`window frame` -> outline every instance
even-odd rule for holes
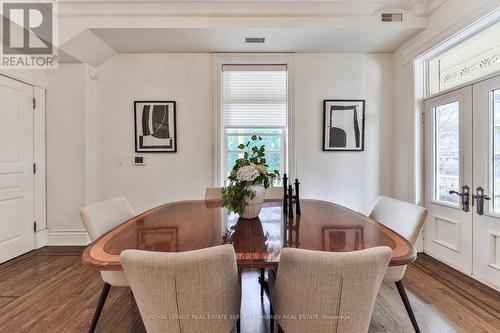
[[[231,136],[242,137],[246,137],[254,135],[261,136],[261,137],[268,136],[279,136],[280,140],[281,150],[276,150],[266,149],[266,153],[267,152],[274,154],[280,153],[280,158],[283,162],[282,168],[283,169],[279,170],[281,176],[287,170],[287,166],[286,153],[287,149],[286,140],[286,129],[280,128],[255,128],[258,129],[278,129],[281,131],[278,133],[265,133],[253,132],[249,131],[244,133],[228,133],[224,128],[224,146],[222,159],[223,159],[222,163],[223,173],[227,175],[228,170],[226,170],[228,159],[229,154],[238,153],[244,152],[245,150],[228,150],[228,138]],[[249,152],[251,150],[247,150]]]
[[[227,176],[225,172],[229,152],[227,149],[227,140],[228,136],[225,130],[223,112],[223,91],[222,66],[227,65],[285,65],[287,68],[287,123],[281,134],[282,138],[282,149],[283,173],[287,173],[291,178],[295,177],[296,166],[294,144],[294,133],[293,129],[294,119],[292,100],[293,84],[293,54],[282,54],[278,55],[266,54],[215,54],[214,57],[215,96],[214,101],[215,117],[214,122],[215,127],[214,144],[214,186],[224,186]],[[263,133],[255,133],[261,136],[268,135]],[[267,128],[262,127],[262,129],[271,129]]]

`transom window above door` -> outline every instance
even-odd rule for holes
[[[499,71],[500,69],[500,42],[498,37],[500,33],[500,21],[487,27],[470,37],[427,60],[428,76],[428,95],[432,95],[470,82]]]
[[[287,151],[287,135],[288,101],[288,76],[286,65],[223,65],[222,69],[221,102],[223,141],[221,145],[223,153],[221,162],[223,180],[228,176],[236,160],[242,157],[245,151],[238,148],[241,143],[246,144],[255,135],[262,137],[262,141],[258,141],[258,146],[265,145],[268,166],[272,170],[278,170],[282,175],[287,169],[286,161]],[[253,146],[248,146],[246,150],[251,150]]]

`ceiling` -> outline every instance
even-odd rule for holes
[[[236,28],[202,29],[92,29],[93,33],[118,53],[156,53],[179,52],[345,52],[393,52],[404,42],[420,31],[422,29],[409,27],[398,29],[386,26],[375,29],[359,27],[351,28],[276,28],[258,29],[254,28],[240,29]],[[265,37],[265,44],[245,44],[245,37]]]
[[[61,47],[60,62],[73,62],[77,60],[98,66],[117,53],[221,52],[302,52],[371,53],[394,52],[405,42],[424,29],[428,23],[428,16],[447,0],[233,0],[92,0],[92,7],[87,0],[59,0],[60,31],[65,33]],[[403,22],[381,22],[381,13],[402,13]],[[245,44],[245,37],[265,37],[265,44]]]

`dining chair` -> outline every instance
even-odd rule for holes
[[[368,215],[372,219],[396,232],[414,244],[421,230],[427,215],[427,209],[417,205],[387,197],[380,195],[377,199]],[[416,333],[420,331],[404,287],[402,280],[406,270],[406,265],[402,266],[393,266],[389,267],[384,278],[384,283],[395,283],[404,305]]]
[[[91,240],[94,241],[101,236],[116,226],[135,216],[134,212],[126,198],[122,197],[117,197],[90,205],[80,209],[80,214],[84,225]],[[94,332],[101,312],[105,302],[111,286],[120,287],[124,287],[129,286],[124,273],[119,271],[101,271],[101,276],[104,283],[103,287],[89,331]]]
[[[238,273],[233,245],[227,244],[204,249],[185,252],[170,253],[135,250],[124,250],[120,256],[120,261],[129,282],[146,329],[147,333],[159,333],[202,332],[211,333],[230,332],[236,324],[239,333],[239,318],[241,299]]]
[[[206,190],[205,196],[205,200],[221,200],[221,195],[222,187],[207,187]]]
[[[392,250],[388,247],[383,246],[352,252],[327,252],[290,248],[284,248],[281,253],[276,279],[270,278],[271,298],[271,333],[273,331],[275,315],[281,328],[287,333],[307,333],[311,332],[320,333],[334,332],[343,333],[359,333],[368,331],[377,294],[392,255]]]

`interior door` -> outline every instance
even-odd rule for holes
[[[468,188],[472,186],[472,125],[472,89],[470,86],[427,100],[424,104],[425,142],[424,146],[425,156],[425,202],[429,212],[424,229],[424,246],[425,252],[449,265],[469,274],[472,273],[472,210]]]
[[[475,205],[473,221],[473,274],[479,279],[500,289],[500,76],[473,85],[474,114],[473,127],[474,138],[473,145],[473,177],[475,200]]]
[[[33,87],[0,75],[0,263],[34,249],[34,232],[33,228],[34,218],[34,179],[33,162],[34,158],[33,151],[34,144],[33,133]]]

